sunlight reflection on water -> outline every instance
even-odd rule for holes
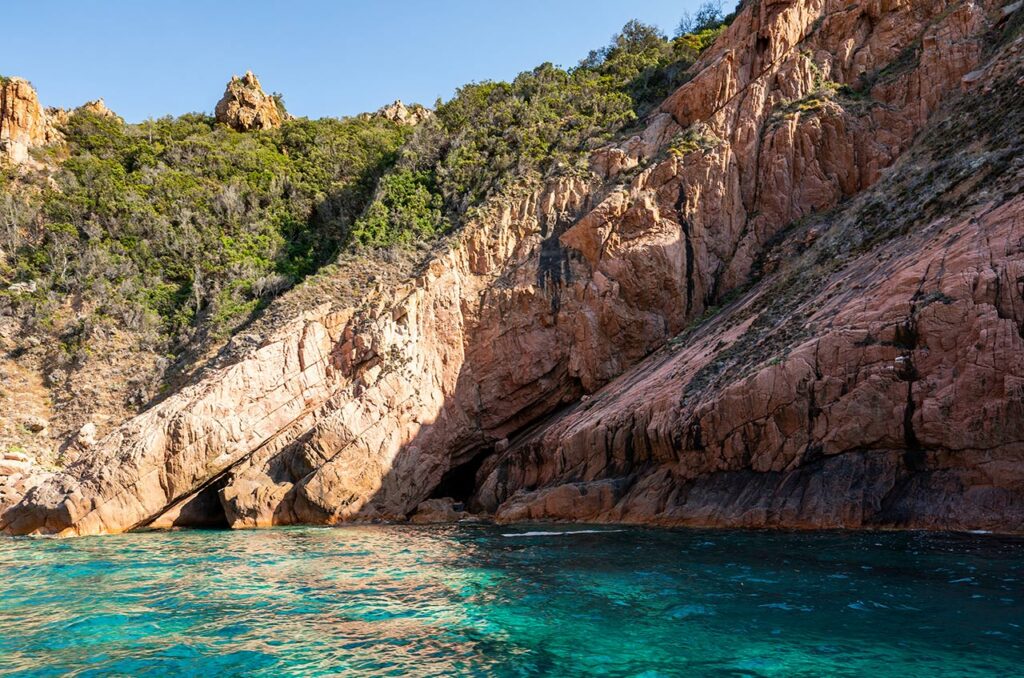
[[[823,675],[1010,675],[1019,671],[1024,645],[1024,540],[972,535],[728,532],[472,526],[360,526],[341,528],[293,528],[256,532],[170,532],[68,540],[0,540],[0,675],[283,675]]]

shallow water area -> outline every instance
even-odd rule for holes
[[[725,531],[587,527],[454,525],[437,527],[385,526],[228,531],[155,532],[70,540],[0,539],[0,676],[211,675],[444,675],[799,676],[840,675],[907,676],[1019,675],[1024,657],[1024,538],[958,534]]]

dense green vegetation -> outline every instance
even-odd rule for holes
[[[28,331],[46,331],[60,309],[72,302],[81,324],[110,322],[149,338],[153,348],[176,350],[192,341],[200,329],[224,333],[274,297],[333,259],[341,249],[390,246],[427,241],[461,223],[469,211],[512,186],[561,173],[588,173],[587,152],[628,131],[686,78],[689,66],[723,29],[725,19],[711,7],[673,40],[635,20],[573,69],[544,64],[509,81],[468,84],[414,130],[377,117],[287,121],[281,129],[239,134],[200,113],[130,125],[115,117],[78,110],[63,128],[66,144],[42,150],[54,171],[50,176],[0,169],[0,283],[0,311],[21,316]]]
[[[55,298],[77,298],[96,305],[96,315],[110,317],[132,330],[156,323],[158,333],[184,339],[203,317],[224,328],[329,260],[349,238],[351,225],[367,206],[380,176],[390,167],[409,130],[382,119],[290,120],[281,129],[243,134],[216,124],[211,117],[196,114],[126,125],[118,119],[80,111],[72,115],[64,130],[67,142],[64,159],[52,182],[12,190],[0,185],[7,205],[6,228],[0,232],[0,248],[11,251],[3,278],[37,281],[37,290],[21,302],[39,305],[34,317],[44,321]]]
[[[710,10],[696,29],[669,40],[655,28],[632,21],[605,48],[593,52],[575,68],[565,69],[546,63],[510,82],[479,82],[462,87],[451,101],[438,104],[435,118],[420,126],[400,155],[395,182],[384,182],[378,194],[380,200],[357,226],[360,242],[378,244],[428,235],[458,222],[466,212],[521,180],[570,172],[587,172],[587,152],[628,130],[681,83],[698,55],[721,33],[730,18]],[[390,228],[383,227],[390,215]]]

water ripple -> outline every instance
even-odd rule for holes
[[[1012,675],[1024,660],[1024,611],[1018,586],[1024,574],[1024,541],[984,535],[858,534],[514,528],[467,526],[299,528],[256,532],[190,532],[148,533],[66,541],[0,540],[0,676],[218,675],[227,676],[333,675],[658,676],[696,675],[810,676],[827,675]]]

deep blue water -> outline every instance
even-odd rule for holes
[[[527,536],[526,531],[577,532],[581,527],[369,526],[334,529],[304,528],[251,532],[185,531],[59,541],[0,539],[0,676],[200,675],[204,676],[379,675],[854,676],[1024,676],[1024,538],[906,533],[808,533],[628,530]]]

